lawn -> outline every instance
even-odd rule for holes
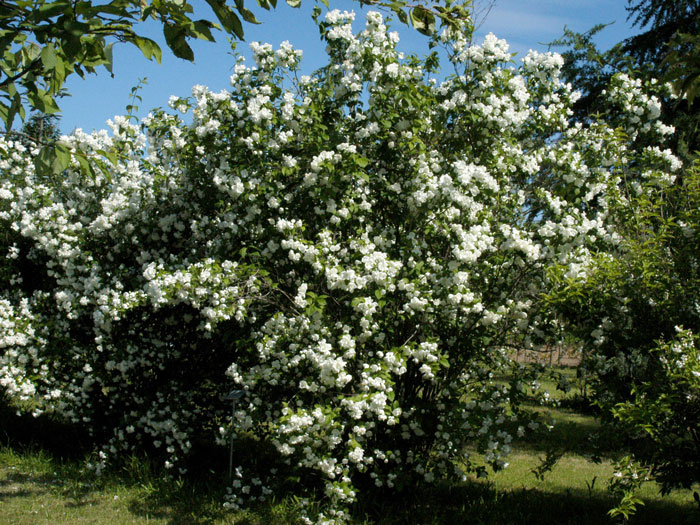
[[[221,458],[221,469],[214,468],[184,480],[170,479],[142,458],[126,458],[118,470],[99,476],[85,466],[88,460],[79,452],[72,457],[62,457],[61,452],[77,439],[70,428],[56,427],[44,419],[31,420],[4,409],[0,417],[0,524],[130,524],[134,523],[193,524],[291,524],[300,522],[294,497],[281,495],[274,500],[247,512],[231,513],[223,509],[226,458]],[[383,493],[358,503],[355,513],[357,523],[369,524],[538,524],[610,524],[619,522],[607,517],[607,511],[615,502],[606,486],[614,470],[613,459],[620,447],[615,437],[606,432],[589,412],[566,408],[574,398],[555,393],[554,385],[546,385],[553,391],[553,403],[543,406],[533,403],[531,409],[547,413],[555,422],[555,426],[514,444],[509,467],[484,479],[472,479],[460,484],[444,484],[401,496]],[[629,523],[679,525],[700,523],[700,511],[690,492],[675,492],[662,498],[655,483],[647,483],[640,494],[645,503]],[[548,453],[559,458],[550,471],[539,477],[534,474]]]

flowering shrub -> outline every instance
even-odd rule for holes
[[[654,377],[654,381],[645,382],[635,389],[633,401],[618,404],[614,410],[615,417],[636,430],[637,444],[633,458],[652,468],[651,473],[662,486],[663,492],[669,492],[673,488],[681,487],[689,489],[699,482],[700,450],[698,435],[700,407],[700,357],[696,335],[679,327],[677,336],[671,343],[660,343],[656,351],[661,370]]]
[[[575,282],[561,279],[551,292],[568,325],[588,350],[582,367],[587,371],[595,400],[609,416],[615,404],[630,400],[636,387],[653,379],[661,369],[656,348],[660,340],[670,341],[676,337],[676,326],[683,326],[695,331],[700,320],[697,299],[700,295],[697,253],[700,192],[700,179],[697,167],[682,169],[678,160],[669,152],[654,146],[640,147],[641,155],[665,156],[668,161],[660,165],[647,164],[645,168],[624,172],[625,182],[608,195],[611,203],[608,221],[620,240],[596,256],[586,277]]]
[[[181,467],[195,440],[225,440],[227,408],[220,397],[231,389],[244,390],[231,427],[269,442],[283,465],[321,483],[326,496],[325,519],[343,521],[359,490],[428,481],[469,469],[504,466],[512,436],[536,425],[517,409],[527,385],[518,376],[506,385],[498,377],[509,364],[508,350],[541,344],[555,328],[541,299],[553,276],[571,279],[587,275],[592,251],[617,241],[606,221],[622,172],[673,163],[658,147],[636,155],[625,137],[603,122],[585,125],[569,123],[576,92],[559,80],[561,57],[530,52],[518,68],[511,67],[507,43],[489,34],[481,46],[467,46],[467,33],[447,28],[434,42],[447,48],[456,75],[437,81],[433,57],[425,61],[396,52],[397,34],[388,32],[379,13],[369,13],[364,31],[354,35],[351,14],[332,11],[320,25],[330,63],[312,76],[297,77],[301,53],[285,43],[278,49],[254,43],[255,68],[237,63],[230,92],[215,93],[196,85],[191,99],[171,98],[174,115],[158,109],[138,127],[119,117],[110,123],[112,134],[75,132],[61,143],[77,155],[61,177],[46,180],[34,174],[34,152],[0,138],[3,239],[0,382],[12,396],[42,400],[43,406],[91,429],[105,459],[135,448],[161,454],[166,467]],[[234,507],[269,494],[278,470],[251,473],[239,466],[227,505]],[[483,456],[465,459],[465,446],[474,445]],[[187,124],[176,112],[191,114]]]

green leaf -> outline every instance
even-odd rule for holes
[[[235,0],[236,4],[236,10],[240,13],[244,20],[250,24],[258,24],[260,23],[253,13],[250,9],[246,9],[245,5],[243,5],[243,0]]]
[[[42,89],[38,89],[28,91],[27,96],[32,106],[42,113],[53,114],[61,111],[56,103],[53,97],[49,93]]]
[[[411,23],[415,29],[419,30],[419,31],[425,27],[423,22],[420,17],[416,15],[416,9],[414,9],[409,12],[409,15]]]
[[[409,23],[409,19],[407,13],[403,10],[397,10],[396,13],[398,17],[400,22],[404,24],[408,24]]]
[[[253,12],[242,6],[238,8],[238,10],[241,15],[246,22],[255,24],[259,24],[262,23],[258,21]]]
[[[26,65],[28,65],[36,59],[41,56],[41,49],[39,45],[33,44],[29,44],[23,47],[17,52],[20,58],[20,62]]]
[[[74,68],[74,72],[84,79],[85,77],[85,73],[78,63],[73,66]]]
[[[66,146],[59,144],[55,145],[56,159],[56,165],[59,169],[59,171],[62,171],[70,166],[71,155],[70,150]]]
[[[106,69],[113,75],[113,44],[111,43],[104,48],[105,63],[104,64]]]
[[[365,157],[360,156],[356,156],[358,157],[355,157],[355,162],[359,167],[364,168],[369,164],[369,159]]]
[[[433,14],[425,8],[421,6],[418,6],[410,10],[409,16],[413,27],[421,33],[429,36],[435,32],[435,18]]]
[[[240,40],[244,40],[244,32],[239,18],[235,13],[231,13],[231,23],[230,25],[233,32]]]
[[[74,63],[82,51],[82,47],[80,38],[72,34],[69,33],[64,35],[61,42],[61,47],[69,63]]]
[[[299,8],[301,4],[301,0],[286,0],[286,3],[290,6],[294,8]]]
[[[220,0],[206,0],[216,15],[224,29],[229,33],[233,33],[239,40],[243,40],[244,34],[240,19],[238,17],[233,11],[232,9],[225,5],[225,3]]]
[[[148,38],[142,37],[137,35],[131,40],[141,51],[145,58],[150,60],[154,57],[159,64],[161,62],[162,52],[160,48],[156,42]]]
[[[100,154],[109,160],[110,163],[114,166],[116,166],[118,162],[118,158],[116,153],[110,151],[102,150],[97,150],[97,153]]]
[[[64,61],[59,58],[56,63],[53,73],[53,80],[56,85],[51,92],[57,93],[64,81],[66,77],[66,65]]]
[[[40,54],[41,60],[45,70],[51,70],[55,69],[58,61],[57,55],[54,46],[50,43],[42,49]]]
[[[70,151],[66,146],[60,145],[49,145],[42,147],[34,162],[36,171],[41,175],[52,175],[60,173],[69,167],[71,156]]]
[[[95,178],[95,174],[93,169],[85,155],[79,152],[74,155],[80,166],[81,173],[89,176],[94,179]]]
[[[47,3],[37,8],[37,7],[32,8],[32,13],[29,18],[34,21],[45,21],[50,18],[54,17],[69,11],[72,6],[72,2],[64,0],[60,0]]]
[[[89,24],[70,19],[66,19],[63,24],[64,29],[69,33],[75,37],[79,38],[85,35],[90,33],[91,29]]]
[[[195,37],[199,39],[211,42],[216,42],[211,32],[213,25],[211,22],[204,20],[198,20],[193,23],[193,28],[192,32]]]
[[[10,107],[0,102],[0,119],[4,123],[6,131],[7,130],[11,129],[12,125],[12,120],[14,120],[14,112],[12,112]],[[12,115],[12,119],[10,118]]]

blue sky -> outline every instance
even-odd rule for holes
[[[104,69],[84,80],[74,75],[66,83],[71,96],[58,101],[63,111],[60,127],[64,133],[78,127],[88,131],[105,127],[106,120],[125,111],[131,89],[142,78],[147,78],[147,84],[141,89],[138,115],[145,116],[151,108],[166,106],[170,95],[189,96],[193,85],[202,84],[217,92],[228,87],[234,61],[225,34],[218,32],[217,43],[194,42],[195,62],[191,63],[175,58],[166,47],[158,24],[148,24],[139,28],[142,33],[158,41],[164,51],[161,64],[146,60],[137,49],[126,44],[116,44],[114,54],[114,78]],[[498,0],[478,29],[475,40],[477,44],[489,31],[508,41],[513,52],[517,52],[516,60],[530,49],[547,50],[546,44],[562,35],[564,26],[576,31],[584,31],[599,23],[615,22],[603,31],[597,41],[599,46],[604,49],[636,32],[627,21],[626,0]],[[251,57],[247,42],[254,41],[268,42],[275,46],[288,39],[294,47],[304,51],[303,69],[308,73],[324,64],[325,52],[310,14],[314,4],[311,0],[303,0],[301,9],[292,9],[279,0],[278,9],[268,12],[258,8],[253,10],[262,25],[245,24],[246,42],[238,43],[237,51],[244,56]],[[391,27],[401,35],[400,50],[427,54],[427,42],[423,36],[395,21]],[[350,0],[330,0],[331,7],[356,12],[356,29],[365,23],[359,4]],[[197,16],[213,19],[213,15],[203,9]],[[487,5],[489,0],[477,0],[477,7]],[[205,3],[201,0],[194,0],[194,5]]]

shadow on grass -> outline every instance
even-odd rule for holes
[[[230,514],[223,506],[226,482],[220,475],[212,474],[208,479],[200,475],[185,479],[172,479],[163,474],[158,475],[158,469],[144,472],[140,479],[132,469],[123,476],[126,482],[134,488],[128,497],[128,508],[131,513],[142,518],[166,520],[169,524],[200,524],[225,522]],[[141,468],[145,465],[142,459]]]
[[[520,489],[509,491],[498,491],[489,483],[469,482],[458,485],[449,485],[418,491],[398,498],[384,495],[373,501],[369,498],[358,505],[358,516],[363,516],[361,523],[383,525],[415,524],[428,525],[478,524],[484,525],[610,525],[618,522],[608,517],[607,512],[614,502],[611,498],[582,491],[569,490],[564,493],[551,493],[533,489]],[[662,523],[677,525],[697,525],[700,521],[700,512],[693,506],[678,505],[673,502],[654,502],[639,509],[638,514],[630,519],[629,524],[646,525],[657,525]]]
[[[39,475],[29,474],[18,471],[12,471],[4,477],[6,478],[0,481],[0,489],[8,485],[30,483],[38,487],[49,487],[55,485],[56,481],[55,477],[45,474]]]
[[[16,484],[11,482],[5,481],[0,481],[0,503],[13,498],[25,498],[30,497],[39,492],[38,490],[16,489],[15,490]]]
[[[514,448],[537,453],[543,453],[555,450],[564,453],[569,453],[589,458],[611,459],[620,455],[620,451],[629,449],[631,444],[625,441],[625,436],[609,422],[605,423],[593,414],[584,414],[569,408],[546,406],[532,404],[525,407],[528,412],[538,413],[542,421],[552,425],[549,429],[544,425],[540,425],[539,430],[526,432],[524,437],[514,439]],[[511,431],[511,435],[516,435],[515,426]]]
[[[161,519],[172,525],[194,525],[220,523],[233,523],[240,525],[296,524],[302,522],[299,517],[298,508],[292,500],[274,501],[260,504],[246,511],[231,512],[223,508],[223,492],[219,488],[214,493],[206,492],[201,486],[189,487],[173,491],[167,488],[158,487],[147,495],[131,499],[129,503],[129,510],[133,515],[148,519]]]
[[[585,457],[595,456],[600,457],[609,457],[623,449],[624,444],[619,435],[609,428],[593,420],[578,421],[574,420],[557,420],[551,430],[542,430],[531,434],[524,439],[519,439],[516,444],[517,448],[539,452],[544,452],[555,449]]]
[[[607,495],[583,490],[569,490],[554,493],[536,489],[499,490],[489,482],[472,481],[460,484],[445,484],[398,494],[380,491],[368,495],[353,509],[354,523],[371,525],[444,525],[461,524],[502,525],[610,525],[616,523],[606,515],[613,502]],[[230,513],[223,508],[225,480],[214,476],[209,479],[172,480],[147,469],[141,459],[139,471],[129,468],[120,474],[116,473],[95,484],[81,476],[74,467],[51,464],[57,473],[54,477],[13,473],[0,482],[0,501],[16,498],[33,498],[49,491],[60,494],[65,507],[82,507],[99,502],[105,492],[112,493],[117,486],[132,516],[143,520],[158,519],[173,525],[187,524],[234,523],[240,525],[301,524],[294,499],[290,497],[262,504],[247,512]],[[666,524],[681,525],[697,525],[700,521],[700,512],[692,505],[655,501],[642,508],[629,524],[648,525]]]

